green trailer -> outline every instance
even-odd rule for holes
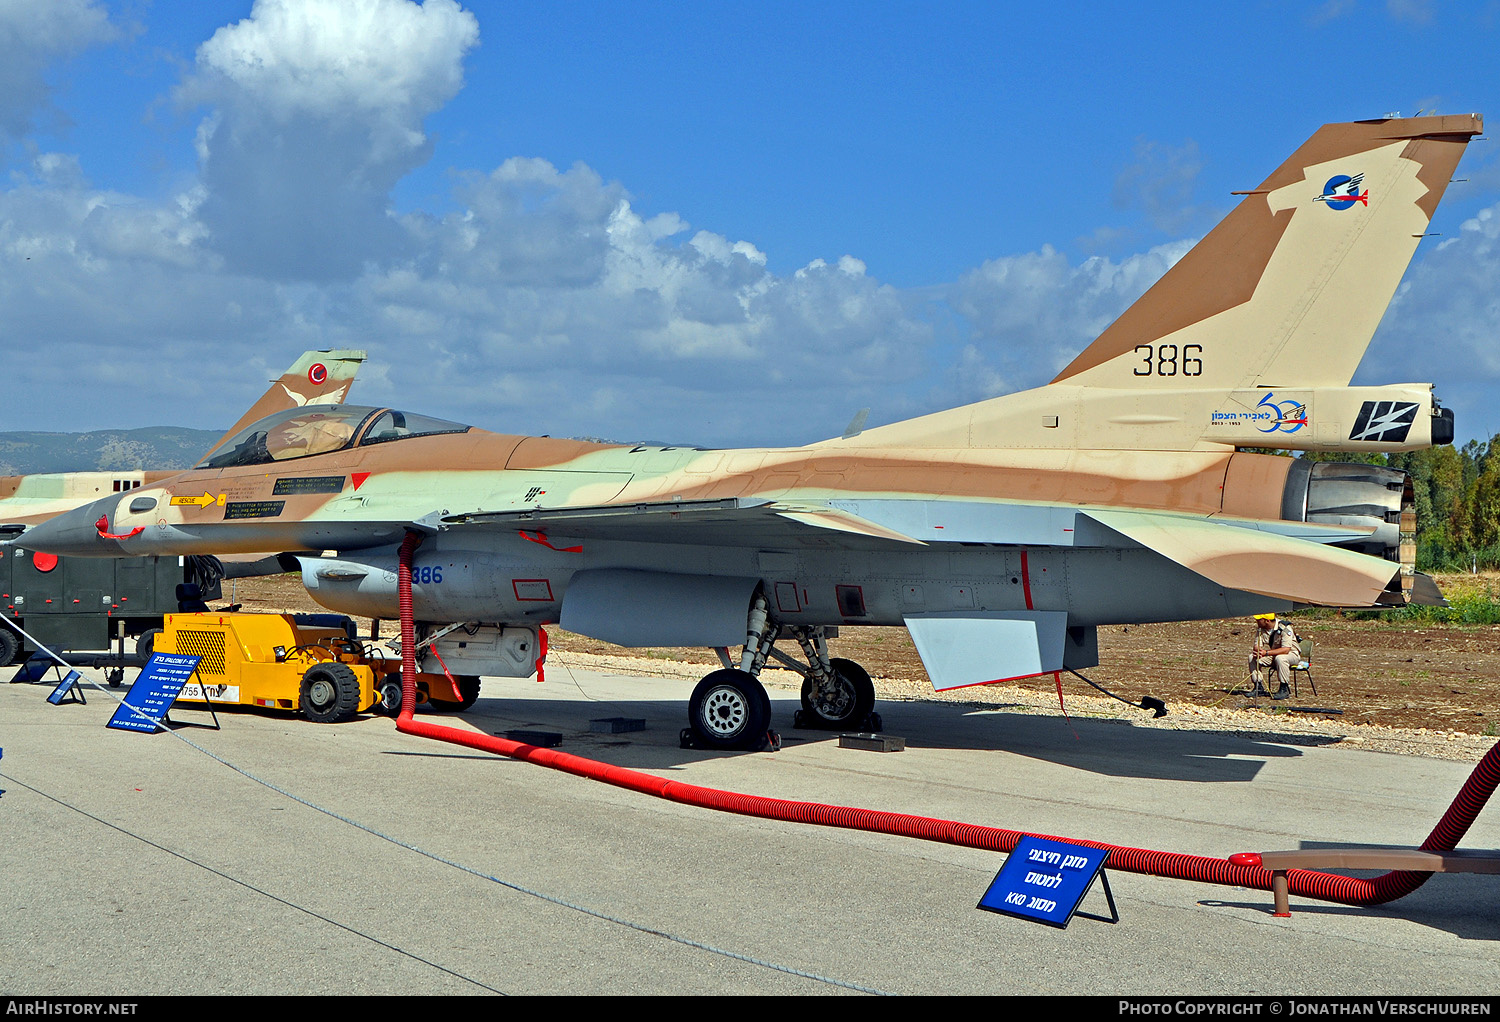
[[[137,652],[149,654],[149,648],[167,613],[180,612],[178,586],[186,584],[198,586],[194,599],[219,599],[222,570],[212,558],[144,557],[122,559],[52,556],[0,543],[0,611],[53,651],[105,651],[113,646],[122,653],[127,638],[135,638]],[[33,651],[33,645],[14,630],[0,624],[0,664],[7,664]]]

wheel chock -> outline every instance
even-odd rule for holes
[[[905,750],[905,741],[903,737],[876,733],[845,733],[839,735],[839,747],[866,751],[885,752],[899,752]]]

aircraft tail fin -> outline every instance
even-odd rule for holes
[[[304,352],[270,387],[210,449],[210,453],[253,422],[276,412],[309,404],[337,404],[344,401],[361,364],[367,357],[365,350],[338,349]]]
[[[1190,388],[1343,387],[1350,381],[1470,138],[1482,132],[1482,117],[1470,114],[1365,121],[1324,125],[1259,186],[1244,193],[1241,203],[1051,382],[1143,391]]]

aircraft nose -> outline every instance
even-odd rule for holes
[[[118,556],[122,549],[117,541],[105,538],[105,533],[110,533],[109,516],[118,501],[118,497],[102,499],[64,513],[31,527],[14,544],[31,550],[67,556]]]

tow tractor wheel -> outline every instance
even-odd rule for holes
[[[310,721],[322,723],[339,722],[353,718],[358,710],[360,691],[358,679],[350,666],[338,663],[322,663],[309,668],[304,675],[301,687],[301,710]]]
[[[399,715],[403,689],[400,675],[393,673],[385,676],[377,691],[378,700],[377,707],[380,713],[394,717]]]
[[[20,641],[16,633],[6,626],[0,626],[0,666],[9,665],[14,661],[21,647]]]
[[[140,633],[137,637],[135,643],[136,655],[148,661],[153,654],[155,642],[161,636],[163,629],[153,628]]]
[[[805,712],[803,719],[811,728],[839,730],[861,726],[870,715],[875,703],[875,693],[873,683],[869,675],[858,663],[842,658],[834,658],[829,662],[838,683],[833,694],[821,692],[810,678],[805,680],[801,690],[801,703]]]
[[[480,693],[480,678],[476,676],[455,676],[461,697],[461,701],[456,703],[451,700],[442,700],[431,698],[431,685],[429,685],[428,709],[433,712],[464,712],[473,706]],[[443,681],[437,687],[446,693],[451,688]]]
[[[765,739],[769,726],[771,713],[770,700],[762,684],[749,673],[735,669],[722,669],[709,674],[699,682],[691,696],[689,706],[689,722],[694,735],[704,747],[719,749],[754,748]]]

